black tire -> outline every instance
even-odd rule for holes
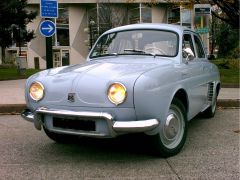
[[[215,115],[217,103],[217,94],[216,91],[210,106],[203,112],[202,113],[205,118],[213,118]]]
[[[153,136],[154,143],[157,150],[158,155],[162,157],[169,157],[175,155],[180,152],[184,145],[186,140],[187,134],[188,123],[187,118],[186,109],[183,104],[179,99],[175,98],[174,98],[170,106],[169,111],[167,117],[165,121],[161,121],[159,129],[159,133]]]
[[[50,131],[44,127],[43,128],[45,133],[49,138],[58,143],[63,144],[67,144],[75,142],[77,140],[77,136],[65,134],[61,134],[55,133]]]

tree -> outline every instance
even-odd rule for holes
[[[21,55],[21,44],[24,42],[28,42],[32,39],[34,38],[34,34],[33,30],[27,30],[26,28],[27,24],[33,20],[37,16],[37,12],[27,11],[26,6],[27,8],[27,0],[1,0],[0,5],[0,45],[2,49],[2,53],[3,63],[5,62],[5,49],[11,45],[14,43],[12,42],[17,42],[17,46],[19,47],[19,55]]]
[[[218,8],[213,9],[212,12],[213,16],[214,16],[220,19],[230,25],[235,29],[239,29],[239,23],[240,13],[239,0],[208,0],[209,4],[210,4],[213,6],[217,6]]]

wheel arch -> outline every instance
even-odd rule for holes
[[[173,98],[176,98],[180,100],[183,104],[186,110],[187,115],[188,114],[189,108],[189,102],[187,92],[183,89],[178,89],[174,95]]]

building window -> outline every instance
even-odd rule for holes
[[[171,24],[175,24],[188,27],[191,28],[192,20],[192,10],[187,8],[181,7],[176,7],[169,9],[168,14],[168,23]]]
[[[173,8],[169,9],[168,14],[168,24],[180,24],[180,9],[178,6],[177,8]]]
[[[152,12],[151,8],[150,8],[146,6],[141,3],[139,4],[135,4],[130,7],[129,12],[129,22],[130,24],[139,23],[151,23],[152,21]]]
[[[59,16],[56,20],[56,33],[53,39],[54,41],[54,45],[57,46],[69,46],[69,19],[68,8],[63,6],[59,6]]]
[[[189,9],[181,9],[181,25],[184,26],[191,28],[192,18],[192,11]]]
[[[89,39],[89,43],[90,49],[100,35],[106,31],[112,28],[124,25],[128,23],[127,20],[128,19],[127,10],[128,10],[127,5],[123,4],[105,3],[97,3],[96,5],[90,6],[89,5],[88,14],[88,27]]]

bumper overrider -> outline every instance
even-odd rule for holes
[[[110,113],[104,112],[75,111],[65,110],[54,109],[50,109],[42,107],[37,109],[33,114],[29,109],[25,109],[21,114],[24,119],[28,121],[33,122],[36,129],[41,130],[42,125],[50,131],[57,133],[77,135],[87,136],[94,137],[114,137],[120,134],[128,133],[143,132],[147,132],[153,130],[159,126],[159,121],[156,119],[152,119],[132,121],[118,121],[114,120],[114,118]],[[60,119],[65,119],[71,118],[75,121],[82,122],[80,121],[98,123],[101,121],[107,127],[105,131],[100,128],[93,130],[85,130],[66,127],[63,126],[59,127],[55,127],[53,121],[54,117],[58,117]]]

